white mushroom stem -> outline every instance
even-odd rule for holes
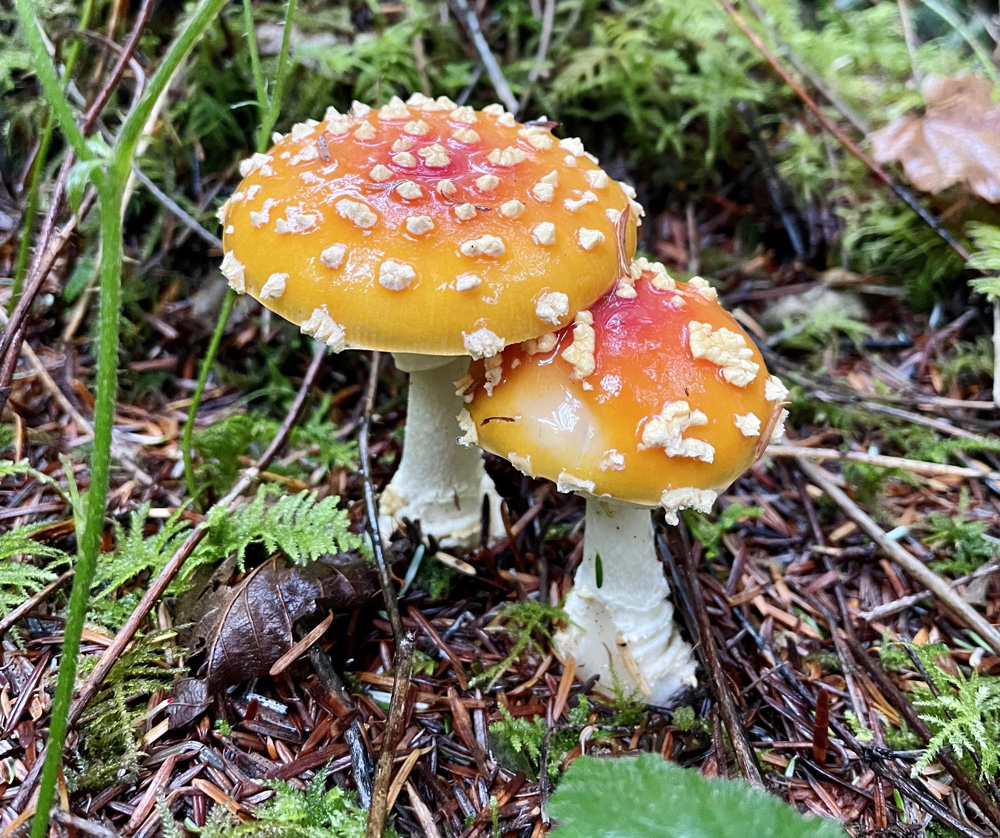
[[[663,568],[656,555],[650,510],[630,503],[586,495],[584,556],[565,606],[571,624],[555,636],[560,653],[574,656],[581,679],[599,675],[598,687],[609,694],[613,692],[616,677],[626,694],[633,693],[648,703],[662,705],[684,687],[696,685],[694,661],[690,645],[681,638],[675,622]],[[601,569],[598,581],[598,555]]]
[[[403,455],[397,472],[382,494],[380,504],[380,528],[386,536],[403,517],[420,521],[423,533],[432,535],[445,547],[466,548],[478,543],[480,535],[484,494],[489,498],[491,535],[503,534],[499,505],[500,500],[492,481],[485,473],[480,449],[458,445],[456,441],[462,433],[456,418],[465,405],[456,393],[455,382],[466,374],[469,361],[467,357],[445,357],[396,354],[396,367],[410,375]]]

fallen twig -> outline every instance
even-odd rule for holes
[[[838,487],[830,476],[819,467],[800,456],[796,461],[799,468],[816,484],[895,561],[899,564],[907,574],[930,591],[959,622],[974,631],[996,652],[1000,655],[1000,632],[952,589],[942,577],[933,572],[896,542],[888,538],[880,526]]]
[[[380,752],[376,768],[365,838],[381,838],[387,812],[387,803],[389,786],[397,743],[402,730],[411,679],[414,647],[415,642],[413,633],[406,633],[397,646],[394,658],[394,682],[389,711],[384,730]]]
[[[452,0],[455,6],[459,10],[496,93],[506,109],[516,116],[519,109],[519,105],[510,88],[496,59],[493,55],[481,27],[475,11],[466,0]]]
[[[363,404],[363,418],[359,435],[360,460],[364,486],[367,519],[367,529],[371,540],[384,598],[387,612],[397,646],[401,643],[405,635],[392,575],[385,559],[379,525],[378,507],[371,472],[369,445],[370,423],[377,388],[380,352],[373,352],[371,358],[371,366],[367,388]]]
[[[717,702],[722,720],[729,735],[737,763],[747,783],[756,788],[767,789],[754,751],[747,736],[745,727],[740,717],[721,663],[705,605],[693,551],[689,549],[685,539],[685,547],[681,561],[690,609],[697,635],[696,645],[708,674],[713,694]],[[666,550],[666,543],[661,539],[655,539],[659,549]],[[721,752],[716,755],[720,762],[720,768],[725,755]]]
[[[990,480],[1000,480],[1000,472],[991,472],[978,469],[884,455],[874,455],[861,452],[845,451],[828,448],[817,448],[789,444],[771,445],[767,450],[768,455],[790,458],[806,458],[810,460],[832,460],[857,462],[889,468],[897,468],[920,474],[935,476],[948,476]]]
[[[915,605],[919,602],[934,595],[930,590],[924,590],[914,594],[906,596],[873,608],[867,611],[858,612],[857,616],[861,619],[870,622],[886,618]],[[992,574],[1000,569],[1000,564],[991,563],[976,570],[949,583],[954,588],[986,575]]]

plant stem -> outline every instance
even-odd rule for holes
[[[42,773],[36,812],[32,823],[31,838],[45,838],[48,832],[49,813],[53,802],[67,728],[67,713],[72,696],[78,653],[100,546],[110,468],[110,451],[117,378],[118,328],[121,293],[122,225],[120,207],[125,179],[115,182],[109,173],[98,182],[101,217],[100,305],[91,483],[85,506],[85,520],[80,538],[73,585],[69,601],[58,680],[52,706],[47,754]]]
[[[20,294],[29,264],[32,240],[38,207],[41,181],[55,126],[55,119],[50,112],[47,118],[39,144],[29,184],[28,193],[23,218],[11,296],[11,307],[15,304]],[[82,47],[82,40],[76,39],[71,46],[64,67],[64,78],[67,82],[71,78]],[[80,16],[78,27],[83,32],[88,28],[95,0],[86,0]]]
[[[33,67],[44,92],[52,113],[79,160],[84,161],[92,158],[93,154],[87,146],[85,137],[77,124],[68,102],[64,95],[53,61],[45,46],[36,12],[35,4],[30,0],[17,0],[17,8],[22,30],[32,56]]]
[[[157,102],[181,62],[221,10],[226,0],[204,0],[168,51],[135,109],[121,127],[106,171],[96,170],[93,177],[100,203],[101,225],[100,304],[91,478],[68,609],[59,674],[51,711],[49,736],[36,810],[32,823],[31,838],[45,838],[65,741],[81,636],[100,547],[110,475],[111,447],[118,376],[119,314],[121,299],[121,268],[123,257],[122,216],[127,184],[135,152],[145,126]],[[42,39],[35,11],[29,0],[18,0],[18,8],[38,75],[59,124],[81,160],[92,156],[82,133],[73,120]]]
[[[184,476],[188,493],[192,498],[198,493],[194,477],[192,451],[192,442],[196,416],[206,385],[210,371],[225,332],[225,328],[238,294],[228,287],[226,292],[207,351],[199,370],[199,374],[185,424],[182,432],[181,447],[184,466]]]
[[[283,35],[273,93],[260,127],[257,140],[258,151],[263,151],[268,145],[271,132],[277,120],[281,105],[283,90],[288,68],[288,59],[292,21],[297,5],[297,0],[288,0],[285,17]]]
[[[262,123],[256,139],[256,151],[263,152],[269,144],[269,136],[277,117],[287,69],[287,59],[292,17],[298,0],[289,0],[286,12],[282,44],[276,78],[273,98],[268,104],[257,48],[250,0],[243,0],[244,22]],[[207,380],[217,353],[236,298],[236,293],[229,288],[219,313],[211,341],[200,366],[198,379],[182,434],[181,444],[185,481],[188,492],[193,498],[197,490],[194,480],[192,453],[192,441],[195,421]]]
[[[267,106],[267,96],[260,61],[255,34],[252,7],[252,0],[243,0],[244,24],[258,104],[262,114]],[[258,151],[263,150],[258,147]]]

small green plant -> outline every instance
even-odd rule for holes
[[[569,767],[551,800],[550,812],[558,824],[552,838],[613,838],[618,835],[633,838],[742,838],[748,835],[776,838],[847,838],[839,824],[829,820],[805,818],[785,803],[738,780],[706,779],[695,770],[684,769],[652,753],[636,757],[606,758],[579,757]]]
[[[994,361],[994,351],[991,337],[979,336],[973,341],[959,341],[955,343],[950,354],[938,361],[938,369],[945,387],[971,385],[989,381],[993,375]]]
[[[690,510],[683,513],[686,522],[694,536],[703,548],[705,557],[712,561],[720,555],[722,536],[731,530],[740,521],[750,518],[758,518],[764,514],[764,510],[755,506],[745,506],[737,501],[726,506],[716,517],[714,521],[704,514]]]
[[[674,728],[681,732],[690,732],[698,730],[704,731],[707,726],[706,720],[698,716],[694,708],[690,706],[686,705],[674,710],[671,718],[671,722]]]
[[[872,743],[874,739],[873,731],[868,727],[864,723],[852,710],[845,710],[845,719],[852,732],[859,742],[866,743]]]
[[[968,519],[968,493],[964,488],[961,493],[957,512],[953,514],[931,513],[923,524],[924,535],[921,542],[934,549],[938,557],[933,563],[934,569],[941,572],[963,575],[974,571],[997,555],[997,547],[985,538],[987,527],[986,522]]]
[[[612,715],[610,725],[618,727],[633,727],[639,724],[646,715],[645,704],[638,690],[628,692],[616,669],[611,666],[613,700],[611,705]],[[609,655],[609,664],[611,663]]]
[[[368,812],[357,803],[353,794],[336,786],[326,790],[327,770],[321,770],[303,791],[285,782],[277,781],[266,784],[275,791],[274,797],[258,806],[255,820],[248,823],[233,824],[231,815],[225,807],[219,806],[211,811],[204,827],[193,830],[201,838],[260,838],[265,835],[274,838],[361,838],[365,837]],[[165,801],[158,801],[157,806],[163,822],[165,836],[179,836],[184,834],[173,818]],[[397,838],[397,832],[387,827],[382,834],[383,838]],[[193,825],[185,824],[190,831]]]
[[[842,472],[845,480],[852,487],[855,499],[861,504],[873,509],[878,515],[880,507],[879,500],[883,495],[886,483],[890,480],[896,480],[911,485],[918,485],[918,480],[914,475],[903,469],[885,467],[868,463],[848,461],[842,464]]]
[[[933,761],[943,749],[948,748],[984,781],[994,778],[1000,768],[1000,677],[981,674],[973,669],[967,676],[956,666],[953,673],[939,662],[950,654],[944,644],[929,644],[922,646],[892,642],[884,638],[879,654],[886,670],[920,669],[929,683],[914,690],[912,700],[920,717],[930,728],[932,736],[924,753],[912,768],[913,777]]]
[[[431,599],[435,601],[447,598],[452,584],[456,581],[460,574],[449,566],[429,555],[425,555],[422,561],[415,580],[415,584],[427,592]]]
[[[68,556],[60,549],[36,541],[33,537],[44,525],[19,526],[0,535],[0,616],[4,616],[55,579],[56,575],[51,568],[68,560]],[[28,560],[29,556],[44,560],[41,566]]]
[[[193,434],[193,443],[200,455],[202,464],[198,471],[198,477],[218,494],[224,492],[235,480],[242,465],[243,458],[259,456],[277,433],[281,422],[261,414],[236,412]],[[319,477],[337,467],[356,468],[358,454],[356,442],[337,439],[337,427],[326,418],[329,412],[330,397],[326,395],[306,421],[292,430],[288,445],[292,450],[305,449],[305,455],[295,469],[284,469],[272,465],[273,472],[300,475],[305,465],[309,470],[320,469]]]
[[[529,719],[524,717],[514,717],[502,703],[499,708],[501,719],[490,724],[489,729],[491,748],[503,764],[514,770],[523,771],[530,777],[537,778],[540,770],[541,751],[547,732],[546,719],[539,715]],[[549,752],[547,766],[548,777],[553,780],[558,776],[562,758],[576,745],[579,732],[589,719],[590,706],[585,697],[581,697],[575,706],[571,707],[568,714],[568,724],[553,731],[549,737]]]
[[[352,794],[336,786],[326,791],[327,771],[320,771],[303,792],[283,781],[270,784],[276,795],[257,809],[257,822],[240,825],[225,834],[234,838],[267,835],[277,838],[362,838],[365,834],[368,812],[356,802]],[[383,838],[396,838],[395,830],[387,829],[383,832]]]
[[[157,690],[168,693],[174,677],[181,670],[164,664],[164,648],[173,638],[173,633],[160,633],[139,638],[113,665],[100,690],[91,703],[79,727],[82,735],[76,750],[77,764],[72,783],[78,788],[104,788],[120,782],[130,782],[138,776],[142,755],[142,722],[148,714],[146,699]],[[96,657],[87,658],[88,665],[96,664]],[[87,673],[81,667],[81,677]]]
[[[872,329],[868,324],[852,318],[831,306],[819,306],[805,312],[800,316],[783,322],[781,331],[773,338],[777,344],[787,349],[809,351],[822,350],[834,345],[842,335],[857,347],[861,341],[872,334]]]
[[[507,603],[498,610],[497,620],[503,620],[507,631],[515,630],[515,641],[509,653],[501,662],[489,667],[469,681],[475,686],[485,685],[489,690],[503,674],[520,656],[523,651],[530,646],[533,650],[543,653],[535,638],[536,631],[551,643],[553,622],[567,622],[567,616],[561,606],[554,606],[542,603],[536,600],[526,600],[522,602]]]

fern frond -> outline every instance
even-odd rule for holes
[[[942,681],[948,687],[935,697],[929,692],[913,700],[921,717],[935,732],[925,752],[913,767],[914,776],[933,761],[943,748],[950,747],[959,758],[969,755],[977,755],[981,762],[980,779],[984,781],[994,777],[1000,768],[1000,678],[982,675],[974,670],[967,679],[960,673],[952,675],[937,667],[935,680]]]
[[[77,765],[73,783],[79,788],[95,788],[133,779],[138,775],[142,756],[142,723],[148,714],[146,699],[156,691],[168,692],[174,677],[181,670],[164,664],[164,646],[173,639],[172,631],[139,638],[113,665],[100,691],[91,704],[79,727],[82,735],[76,751]],[[97,660],[89,657],[79,676],[86,677],[87,672]]]
[[[970,283],[973,289],[992,300],[1000,299],[1000,227],[990,224],[972,222],[967,225],[967,231],[975,246],[976,250],[968,261],[968,267],[991,272],[994,275],[973,279]]]
[[[67,554],[62,550],[36,541],[33,536],[43,525],[21,526],[0,535],[0,616],[4,616],[58,577],[50,568],[52,564],[68,560]],[[16,560],[15,556],[35,557],[50,560],[41,566],[25,561]]]
[[[272,418],[256,413],[233,413],[207,427],[196,432],[193,442],[202,460],[201,477],[218,491],[228,488],[237,476],[242,458],[258,456],[280,429],[280,423]],[[306,421],[293,429],[289,439],[290,449],[305,449],[306,453],[296,472],[301,472],[303,463],[311,470],[318,467],[321,476],[332,469],[340,467],[356,468],[358,453],[356,442],[337,439],[337,427],[326,418],[330,411],[331,397],[325,396]],[[275,471],[279,473],[283,470],[275,466]]]
[[[149,516],[150,505],[146,503],[131,512],[127,530],[119,522],[114,523],[116,550],[104,556],[98,566],[92,589],[93,595],[88,616],[94,622],[117,629],[132,610],[140,590],[122,593],[121,589],[128,584],[140,581],[140,577],[153,576],[160,570],[184,538],[191,524],[181,518],[183,508],[176,510],[155,534],[147,537],[144,533],[144,527]]]
[[[239,564],[244,561],[247,547],[254,542],[261,542],[267,551],[279,549],[297,565],[332,553],[363,549],[365,543],[361,536],[350,531],[350,522],[346,511],[339,508],[339,497],[331,496],[318,500],[312,491],[282,496],[269,506],[269,499],[276,493],[273,487],[261,486],[252,502],[231,513],[216,506],[209,514],[209,535],[196,552],[212,551],[217,557],[235,554]]]
[[[958,758],[976,761],[980,779],[984,781],[994,778],[1000,768],[1000,677],[984,675],[973,669],[967,677],[957,667],[954,673],[942,667],[937,661],[946,651],[938,644],[923,646],[907,644],[902,648],[909,649],[918,659],[929,682],[928,687],[916,690],[912,701],[920,717],[932,731],[932,736],[924,753],[914,765],[911,775],[916,776],[937,757],[943,749],[950,748]]]
[[[53,489],[63,497],[67,497],[66,492],[58,482],[48,475],[30,466],[27,460],[14,461],[10,460],[0,460],[0,480],[8,477],[27,476]]]

